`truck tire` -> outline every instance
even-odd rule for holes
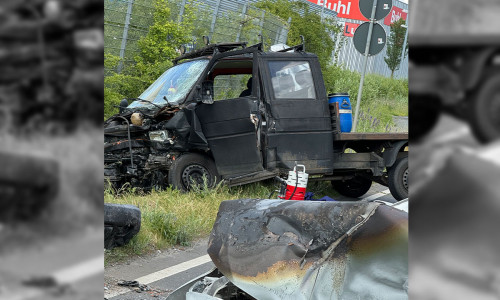
[[[132,205],[110,204],[104,203],[104,246],[106,250],[125,245],[140,231],[141,223],[141,213],[138,207]]]
[[[487,143],[500,138],[500,75],[497,70],[497,74],[491,77],[481,86],[476,98],[474,100],[472,104],[471,125],[475,135],[482,143]]]
[[[180,156],[171,165],[168,175],[168,181],[171,186],[182,191],[189,191],[192,187],[193,182],[201,188],[204,188],[204,177],[206,177],[208,188],[212,188],[216,185],[218,174],[214,161],[210,157],[195,153],[188,153]]]
[[[400,200],[408,198],[408,186],[409,184],[408,179],[409,175],[408,164],[408,156],[396,160],[394,164],[388,171],[388,183],[389,189],[392,195],[396,200]]]
[[[360,176],[355,176],[354,178],[342,181],[331,181],[333,188],[342,195],[347,197],[356,198],[360,197],[368,192],[372,184],[372,180],[368,178]]]

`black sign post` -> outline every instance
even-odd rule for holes
[[[360,12],[370,21],[364,23],[357,28],[353,38],[355,48],[365,56],[364,59],[363,68],[357,97],[355,114],[354,118],[352,131],[356,132],[357,121],[358,119],[362,93],[367,64],[369,56],[378,54],[385,46],[386,42],[386,32],[380,24],[375,23],[375,21],[382,19],[389,13],[392,8],[392,0],[359,0]]]

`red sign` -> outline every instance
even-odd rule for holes
[[[345,22],[344,32],[344,36],[351,37],[355,36],[354,35],[355,30],[360,26],[360,24],[354,23]]]
[[[340,18],[351,19],[355,20],[368,21],[361,13],[359,7],[359,0],[308,0],[308,1],[323,7],[326,9],[332,10],[337,12],[337,17]]]
[[[393,23],[397,21],[402,18],[405,20],[407,19],[407,12],[404,12],[403,9],[395,6],[393,6],[391,11],[390,12],[384,20],[384,24],[389,26]]]

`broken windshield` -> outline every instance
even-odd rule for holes
[[[128,108],[143,107],[153,106],[146,102],[151,102],[159,106],[167,105],[167,99],[169,104],[179,104],[184,100],[194,84],[202,73],[208,63],[209,59],[201,59],[187,62],[177,65],[169,69],[165,72],[150,86],[139,96],[140,101],[134,101]]]

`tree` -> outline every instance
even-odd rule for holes
[[[402,58],[402,51],[406,33],[406,28],[402,26],[406,23],[401,17],[399,20],[391,24],[390,35],[387,41],[387,47],[386,56],[384,60],[391,71],[391,78],[393,78],[394,72],[397,70],[399,70]],[[406,44],[405,50],[404,57],[406,57],[408,52],[408,48]]]
[[[321,22],[320,16],[316,13],[310,12],[307,4],[302,2],[285,0],[262,0],[255,5],[262,9],[279,17],[284,20],[287,20],[291,17],[290,29],[287,42],[289,46],[300,44],[300,35],[303,35],[305,39],[306,51],[314,53],[318,56],[322,68],[324,71],[331,61],[333,51],[336,46],[331,36],[339,31],[340,29],[334,20],[326,18]]]
[[[171,60],[180,55],[177,51],[180,45],[192,42],[192,34],[196,17],[193,7],[187,4],[184,11],[182,22],[177,22],[177,13],[172,14],[172,3],[166,0],[154,0],[153,22],[149,29],[148,34],[143,37],[138,41],[139,53],[134,58],[134,63],[129,65],[120,73],[113,72],[104,79],[105,86],[104,101],[105,112],[104,117],[106,118],[117,112],[117,106],[121,99],[137,97],[143,91],[163,73],[172,66]],[[114,70],[121,62],[119,57],[107,54],[105,56],[105,70]]]

